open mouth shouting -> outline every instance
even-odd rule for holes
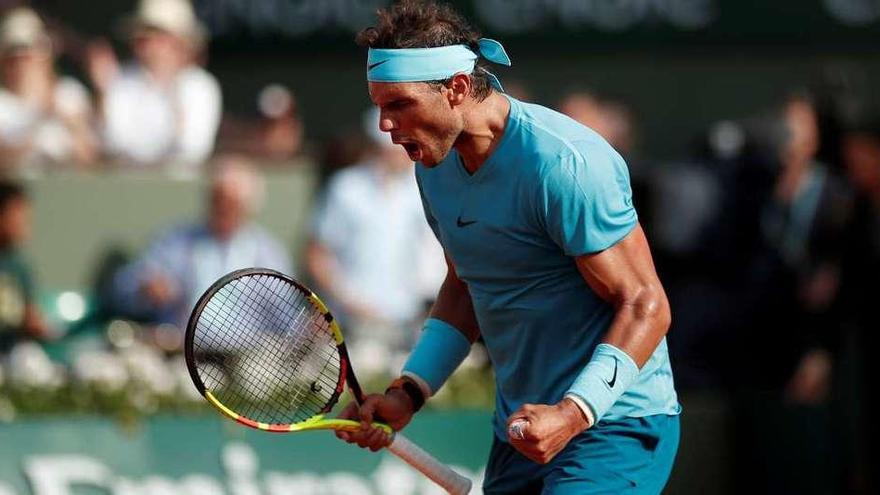
[[[400,145],[404,148],[408,155],[410,159],[416,162],[420,161],[423,155],[421,147],[418,143],[414,141],[404,140],[399,140],[395,139],[394,142]]]

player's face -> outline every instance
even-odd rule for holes
[[[411,160],[419,162],[428,167],[436,166],[448,155],[463,127],[463,121],[455,106],[450,104],[446,91],[425,83],[382,83],[370,82],[369,87],[370,97],[380,110],[380,129],[391,134],[393,142],[402,145]]]

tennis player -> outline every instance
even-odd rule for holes
[[[511,65],[499,42],[483,38],[449,7],[428,1],[403,1],[379,12],[377,25],[359,33],[358,43],[369,48],[367,73],[370,97],[381,111],[380,128],[406,149],[415,166],[427,220],[447,253],[448,274],[417,343],[402,372],[384,394],[370,395],[360,408],[350,403],[341,416],[365,421],[361,431],[336,434],[345,440],[376,451],[389,443],[389,436],[367,423],[378,418],[401,430],[456,369],[480,334],[484,338],[496,375],[495,437],[484,480],[485,494],[533,494],[660,493],[670,474],[679,441],[679,408],[664,338],[670,323],[670,310],[632,201],[627,167],[620,155],[593,131],[552,110],[509,97],[483,62]]]

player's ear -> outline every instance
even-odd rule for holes
[[[470,75],[462,73],[460,73],[453,76],[450,80],[447,86],[448,89],[447,96],[450,106],[457,106],[464,102],[470,93],[472,86],[472,81]]]

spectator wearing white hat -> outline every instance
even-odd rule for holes
[[[59,76],[55,70],[52,43],[42,20],[32,9],[20,7],[8,12],[0,22],[0,72],[3,76],[0,91],[0,170],[53,164],[88,163],[94,159],[97,144],[91,128],[92,107],[89,95],[84,86],[71,77]]]
[[[131,44],[134,60],[120,67],[111,47],[106,42],[93,45],[89,52],[87,69],[97,92],[101,108],[103,138],[107,154],[119,159],[127,165],[180,164],[191,167],[200,165],[211,155],[221,115],[221,94],[219,84],[213,76],[194,62],[205,41],[206,32],[197,19],[190,3],[186,0],[141,0],[135,15],[125,20],[123,28]]]

